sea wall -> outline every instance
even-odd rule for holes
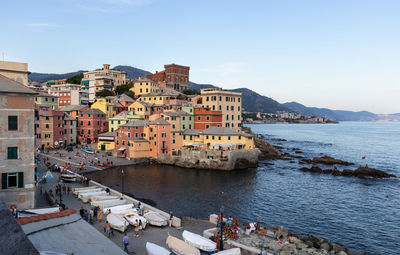
[[[174,154],[159,154],[158,156],[157,163],[161,164],[174,165],[186,168],[221,170],[228,171],[238,169],[244,169],[258,166],[258,157],[260,153],[259,149],[243,150],[225,151],[203,150],[195,150],[183,149]]]

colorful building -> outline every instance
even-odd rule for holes
[[[181,91],[189,89],[189,73],[190,67],[186,66],[179,65],[174,64],[164,65],[165,70],[158,72],[157,70],[156,73],[147,75],[146,77],[151,80],[159,84],[160,84],[161,88],[168,88],[176,90]]]
[[[28,64],[26,63],[15,62],[5,61],[0,61],[0,75],[4,75],[6,77],[26,86],[28,86],[28,76],[30,73],[28,70]]]
[[[140,77],[133,83],[133,87],[129,90],[132,91],[135,95],[135,97],[137,97],[154,92],[160,89],[160,85],[153,81],[149,79]]]
[[[128,107],[128,111],[132,112],[132,114],[136,115],[143,116],[144,119],[148,119],[150,114],[150,106],[146,103],[142,101],[139,101],[137,100]]]
[[[145,116],[143,115],[135,115],[133,111],[128,112],[126,111],[120,113],[114,117],[109,119],[109,132],[113,132],[119,128],[119,126],[123,125],[129,122],[139,120],[144,120]]]
[[[108,133],[103,133],[99,135],[98,146],[98,150],[103,152],[108,151],[114,151],[115,147],[115,141],[114,132],[106,132]]]
[[[145,129],[145,127],[149,124],[145,121],[137,120],[138,121],[129,122],[125,124],[120,126],[114,133],[115,133],[115,150],[117,154],[118,157],[127,157],[129,156],[128,151],[129,153],[129,141],[132,139],[144,138],[146,136]]]
[[[40,93],[36,95],[34,99],[34,102],[40,106],[45,106],[50,108],[48,109],[54,109],[58,108],[58,97],[56,96],[45,93]]]
[[[62,111],[67,114],[76,119],[80,116],[80,113],[90,108],[88,107],[90,106],[82,105],[68,105],[70,106],[59,107],[58,111],[59,110]]]
[[[137,158],[146,158],[151,157],[152,153],[152,149],[151,148],[150,143],[148,140],[139,138],[133,138],[135,139],[131,139],[128,144],[129,151],[128,156],[130,159]]]
[[[172,89],[167,89],[163,88],[151,93],[143,95],[138,98],[138,100],[144,102],[148,104],[153,104],[157,105],[170,106],[169,108],[172,109],[172,106],[177,105],[181,106],[187,104],[187,97],[186,95]]]
[[[65,83],[63,84],[56,84],[51,86],[48,91],[49,94],[53,95],[58,97],[58,106],[77,105],[87,105],[88,103],[88,91],[83,89],[82,90],[82,85],[78,84],[71,84]]]
[[[151,121],[148,126],[149,127],[148,134],[148,139],[150,143],[150,147],[152,148],[152,156],[153,158],[157,158],[159,153],[160,154],[167,154],[171,153],[172,150],[171,145],[171,140],[170,123],[165,120],[162,118],[158,118],[158,119]]]
[[[24,85],[2,75],[0,75],[0,119],[1,123],[0,128],[0,175],[1,179],[0,200],[2,200],[8,205],[16,205],[18,210],[29,209],[35,207],[35,181],[34,177],[35,159],[35,146],[34,142],[35,130],[35,111],[34,96],[38,93],[24,86]]]
[[[207,108],[199,107],[194,107],[194,129],[206,129],[210,127],[221,127],[223,126],[222,121],[222,111],[214,111]]]
[[[88,144],[97,143],[100,134],[108,132],[108,122],[106,118],[106,114],[98,109],[89,109],[82,112],[81,113],[78,119],[78,124],[77,133],[78,141],[79,143]]]
[[[106,118],[109,119],[115,116],[116,115],[116,111],[115,107],[114,100],[109,98],[97,98],[93,104],[91,105],[91,109],[97,109],[101,111],[106,114]]]

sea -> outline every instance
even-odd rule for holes
[[[283,225],[292,232],[306,235],[314,234],[345,245],[354,252],[369,254],[400,254],[400,179],[365,179],[316,174],[299,171],[301,167],[308,166],[299,164],[297,160],[269,160],[259,162],[258,168],[228,172],[220,171],[188,169],[171,166],[124,166],[125,177],[124,190],[138,198],[146,199],[155,203],[157,207],[165,211],[173,211],[176,216],[206,219],[210,213],[217,213],[223,208],[225,216],[236,216],[241,223],[258,221],[267,226]],[[282,147],[282,151],[307,158],[325,155],[354,163],[356,165],[338,168],[354,169],[360,165],[366,165],[400,176],[400,122],[341,122],[337,124],[267,124],[247,125],[256,133],[261,135],[272,144]],[[115,168],[90,174],[88,177],[121,191],[121,167]],[[323,165],[323,169],[332,168]]]

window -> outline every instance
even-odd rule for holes
[[[122,141],[122,145],[125,145],[125,141]]]
[[[49,124],[47,124],[45,125],[46,129],[49,129]]]
[[[83,135],[84,134],[84,130],[81,130],[81,134]]]
[[[18,147],[8,147],[7,150],[8,154],[7,152],[7,159],[18,159]]]
[[[201,116],[198,116],[198,120],[200,121],[201,120]]]
[[[2,173],[2,189],[13,188],[23,188],[24,184],[24,174],[23,172],[20,172],[16,173]]]
[[[216,137],[212,136],[212,140],[216,139],[214,138]]]
[[[229,111],[229,107],[228,105],[226,110]]]
[[[90,135],[91,134],[91,130],[87,130],[87,134]]]
[[[228,136],[228,140],[231,140],[231,136]]]
[[[241,99],[241,98],[239,96],[238,101],[239,103]]]
[[[190,123],[189,125],[189,129],[192,129],[192,127]]]
[[[18,130],[18,117],[16,116],[8,116],[8,130],[10,131],[14,131]]]
[[[182,129],[185,129],[185,124],[183,124],[182,127]]]
[[[238,120],[240,120],[240,115],[238,115]]]
[[[234,111],[234,106],[231,106],[231,111]]]
[[[172,124],[172,128],[175,129],[175,124]]]
[[[212,108],[212,110],[215,110],[215,105],[213,105]]]
[[[88,121],[88,126],[92,125],[91,124],[91,121]]]
[[[240,106],[238,106],[238,111],[240,111]]]
[[[206,116],[206,120],[209,121],[210,119],[210,117],[208,116]]]
[[[81,120],[80,125],[83,126],[83,121],[82,122]]]
[[[190,140],[192,140],[192,135],[190,135]]]
[[[231,115],[231,119],[234,120],[234,115]]]
[[[182,116],[182,120],[185,120],[185,118],[186,117]]]
[[[206,128],[206,129],[210,127],[209,126],[207,123]]]
[[[174,140],[173,138],[172,143],[175,144],[175,139]]]

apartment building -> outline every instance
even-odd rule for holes
[[[174,64],[170,64],[168,65],[164,65],[164,70],[159,72],[157,70],[156,73],[147,75],[146,77],[151,80],[159,84],[161,88],[168,88],[173,89],[178,91],[182,91],[188,89],[189,89],[189,73],[190,67]]]
[[[211,110],[208,108],[198,107],[194,107],[194,129],[202,129],[200,130],[206,129],[210,127],[221,127],[223,126],[222,121],[222,111],[215,111]]]
[[[153,81],[153,80],[146,78],[140,77],[133,83],[133,87],[129,90],[132,91],[135,95],[135,97],[139,97],[139,96],[151,93],[156,91],[160,89],[160,85]]]
[[[34,102],[41,107],[46,107],[50,109],[54,109],[58,108],[58,97],[54,95],[52,95],[45,93],[40,93],[34,96]]]
[[[49,88],[48,93],[51,95],[57,96],[58,98],[58,106],[79,105],[87,105],[88,103],[88,90],[82,89],[82,85],[78,84],[70,84],[66,83],[64,84],[59,84],[53,85]]]
[[[98,109],[88,109],[83,111],[78,118],[78,123],[77,134],[78,142],[81,143],[90,144],[98,142],[99,135],[108,131],[108,122],[105,113]]]

